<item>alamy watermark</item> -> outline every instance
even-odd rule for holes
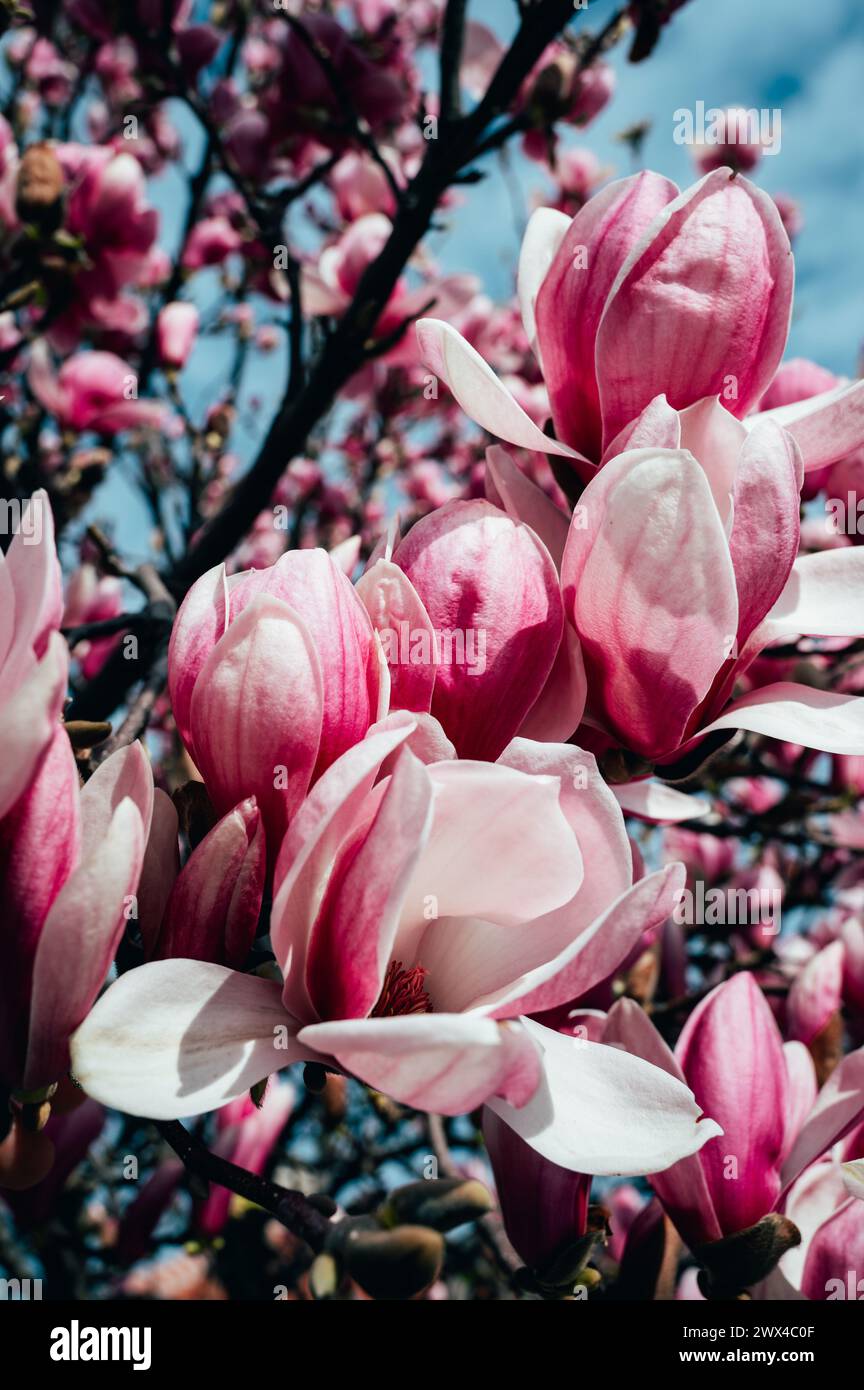
[[[771,156],[781,153],[781,112],[779,108],[736,108],[730,109],[709,107],[701,100],[696,102],[695,108],[677,108],[673,114],[673,138],[676,144],[689,146],[758,145],[764,155]]]

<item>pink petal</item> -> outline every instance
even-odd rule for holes
[[[392,950],[406,889],[428,836],[432,818],[432,784],[424,766],[407,751],[401,751],[371,824],[361,829],[359,836],[344,847],[331,871],[316,921],[307,923],[310,935],[306,968],[309,996],[319,1019],[362,1018],[371,1011],[381,991]]]
[[[444,1013],[354,1020],[317,1024],[303,1028],[297,1037],[300,1044],[331,1055],[349,1072],[400,1103],[443,1114],[465,1114],[496,1094],[507,1098],[515,1105],[522,1105],[535,1091],[539,1078],[539,1058],[537,1050],[523,1029],[483,1018]]]
[[[704,1149],[701,1160],[721,1228],[725,1235],[752,1225],[773,1208],[780,1191],[780,1167],[785,1137],[788,1080],[781,1039],[771,1010],[751,975],[742,972],[715,989],[690,1015],[675,1049],[678,1060],[701,1105],[724,1127],[724,1142]],[[728,1177],[730,1159],[735,1161],[734,1178]]]
[[[811,1055],[802,1042],[791,1041],[784,1044],[784,1056],[786,1061],[788,1077],[788,1101],[786,1131],[784,1141],[784,1159],[793,1146],[801,1129],[817,1098],[818,1085]]]
[[[758,401],[774,375],[786,341],[792,300],[793,262],[789,240],[772,199],[746,180],[719,168],[664,207],[621,265],[597,332],[597,367],[606,444],[662,390],[672,406],[680,409],[707,396],[720,396],[735,416],[744,416]]]
[[[450,325],[436,319],[421,319],[417,324],[417,336],[423,365],[443,381],[467,415],[488,432],[509,443],[537,451],[575,458],[580,456],[565,444],[549,437],[534,423],[475,349]]]
[[[390,667],[391,687],[390,708],[429,713],[437,668],[436,644],[432,623],[420,598],[407,576],[391,560],[379,559],[358,580],[356,590],[381,640],[385,659]]]
[[[684,452],[640,450],[614,458],[585,489],[574,517],[562,568],[565,609],[582,642],[589,691],[588,710],[629,747],[651,758],[678,747],[690,716],[707,693],[732,644],[737,626],[737,598],[727,541],[704,474],[692,456]]]
[[[315,921],[334,859],[356,819],[385,759],[408,738],[417,726],[407,714],[397,713],[369,731],[365,739],[341,757],[323,774],[301,806],[286,835],[275,867],[271,931],[274,953],[285,977],[284,1004],[297,1018],[309,1019],[315,1016],[306,988],[306,959],[310,925]]]
[[[709,1190],[701,1158],[694,1155],[685,1157],[651,1176],[652,1187],[683,1237],[693,1248],[707,1241],[719,1240],[722,1234]],[[634,1000],[624,998],[615,1003],[609,1013],[603,1036],[604,1043],[621,1047],[629,1053],[644,1059],[686,1085],[684,1074],[678,1062],[645,1012]],[[715,1122],[712,1135],[722,1134]]]
[[[536,355],[540,357],[536,336],[535,306],[538,294],[571,225],[571,220],[566,214],[551,208],[540,207],[533,212],[527,224],[520,250],[517,280],[517,289],[523,325],[530,344]]]
[[[137,806],[128,798],[119,803],[104,837],[85,857],[63,887],[46,917],[35,956],[25,1087],[30,1090],[60,1079],[68,1067],[70,1036],[86,1016],[102,986],[126,923],[125,913],[136,887],[144,851],[144,830]]]
[[[262,820],[253,797],[247,799],[222,818],[193,851],[170,892],[155,953],[158,958],[182,957],[212,962],[238,968],[244,964],[256,935],[266,877],[266,847]]]
[[[557,435],[596,462],[602,453],[602,430],[595,353],[597,335],[607,298],[624,259],[660,211],[676,197],[676,186],[655,173],[646,172],[612,183],[591,199],[574,218],[538,294],[535,307],[538,346]],[[637,415],[650,396],[627,416],[613,433]],[[651,395],[663,389],[662,383]]]
[[[211,651],[194,689],[190,713],[195,735],[196,759],[215,807],[224,814],[247,796],[255,796],[265,820],[269,843],[275,854],[290,819],[306,793],[318,755],[323,705],[323,688],[318,654],[306,624],[287,604],[267,594],[253,599]]]
[[[614,794],[622,809],[627,813],[656,824],[673,824],[679,821],[699,818],[711,812],[711,804],[705,798],[684,793],[671,786],[655,780],[646,780],[617,784],[613,788]]]
[[[563,619],[557,575],[550,556],[533,532],[482,500],[448,503],[416,524],[399,546],[393,559],[407,575],[419,595],[442,644],[431,709],[462,757],[495,758],[512,738],[539,695],[552,668],[561,639]],[[443,646],[445,634],[449,636],[449,653]]]
[[[138,925],[142,938],[145,956],[149,959],[154,953],[166,904],[180,869],[178,838],[178,818],[172,799],[158,787],[154,792],[153,813],[137,891]]]

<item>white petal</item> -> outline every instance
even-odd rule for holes
[[[615,1048],[559,1034],[527,1018],[522,1023],[543,1050],[544,1079],[533,1098],[519,1110],[495,1098],[490,1107],[544,1158],[568,1169],[591,1174],[636,1176],[661,1171],[680,1159],[697,1152],[708,1139],[723,1132],[712,1119],[698,1120],[702,1113],[689,1089],[682,1083],[651,1064]]]
[[[215,964],[178,959],[148,963],[126,973],[107,990],[72,1038],[72,1072],[88,1094],[108,1106],[153,1119],[184,1118],[217,1108],[242,1094],[254,1084],[304,1055],[293,1041],[292,1021],[282,1007],[280,986],[275,982],[239,973]]]
[[[718,719],[699,731],[701,735],[724,729],[743,729],[784,741],[831,753],[857,755],[864,754],[864,698],[820,690],[790,682],[779,682],[758,689],[733,702]]]

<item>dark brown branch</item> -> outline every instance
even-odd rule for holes
[[[266,1210],[295,1235],[302,1239],[317,1253],[322,1249],[330,1229],[330,1222],[301,1192],[285,1188],[253,1174],[210,1151],[178,1121],[156,1121],[156,1128],[182,1161],[189,1172],[209,1182],[215,1182]]]

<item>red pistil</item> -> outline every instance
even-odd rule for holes
[[[391,961],[387,971],[381,993],[371,1013],[372,1017],[396,1016],[427,1013],[433,1011],[424,983],[428,971],[420,965],[405,969],[400,961]]]

